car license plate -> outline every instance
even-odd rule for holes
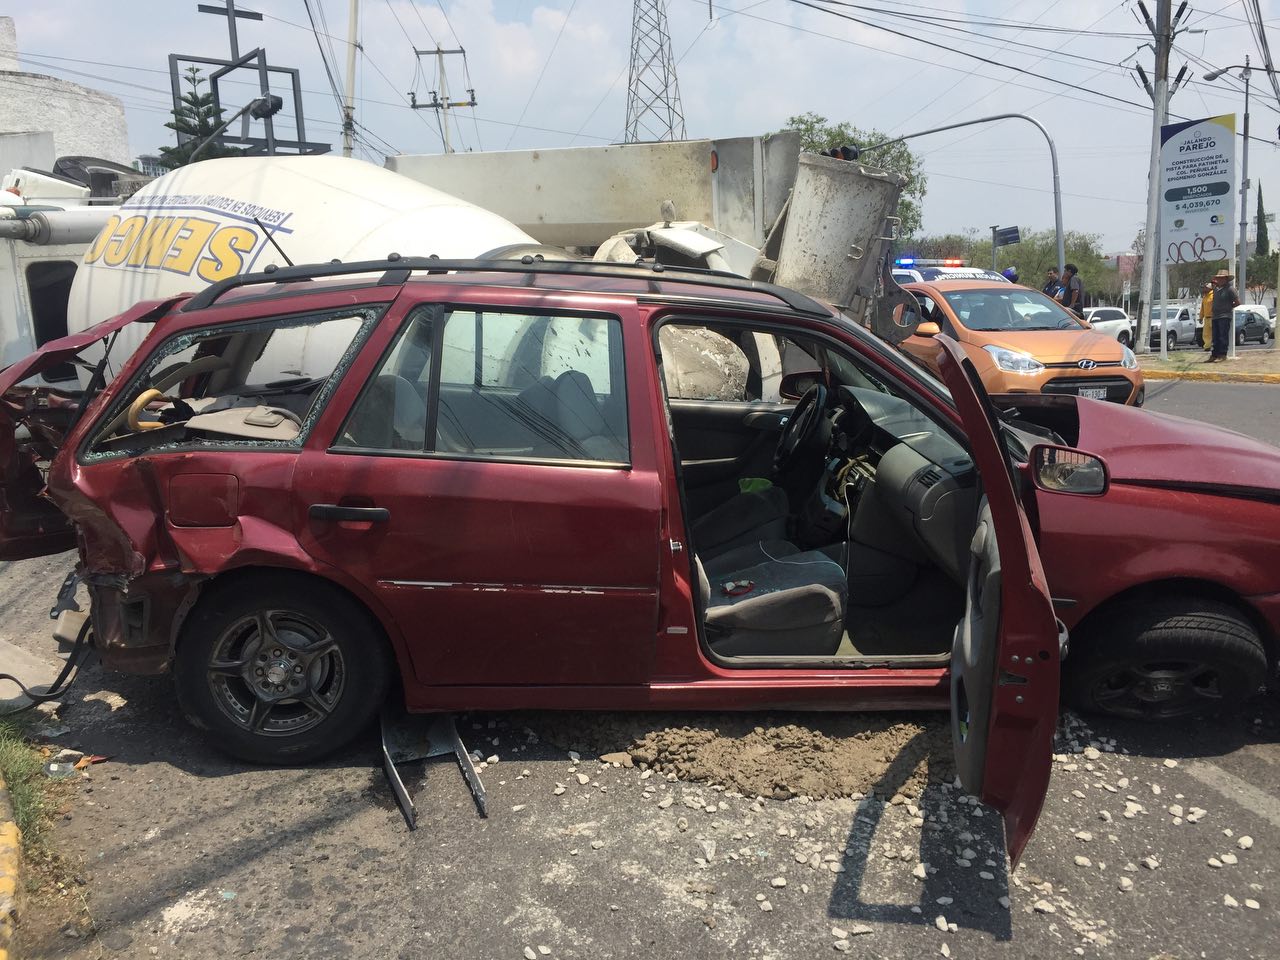
[[[1086,398],[1106,400],[1107,396],[1107,389],[1104,387],[1082,387],[1079,391],[1079,396]]]

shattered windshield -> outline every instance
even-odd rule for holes
[[[299,446],[381,310],[363,309],[216,327],[186,333],[160,344],[144,368],[118,396],[94,434],[89,458],[197,443],[241,446]]]

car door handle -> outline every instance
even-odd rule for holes
[[[362,507],[333,504],[319,503],[310,505],[308,513],[310,519],[342,521],[385,522],[389,520],[390,512],[387,508],[377,507]]]

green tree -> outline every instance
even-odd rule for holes
[[[1090,303],[1099,298],[1114,300],[1118,298],[1121,285],[1117,270],[1108,264],[1102,252],[1100,235],[1067,230],[1064,236],[1065,260],[1077,266]],[[1020,243],[997,248],[997,270],[1015,266],[1021,284],[1037,289],[1042,288],[1047,269],[1057,266],[1056,233],[1052,230],[1035,230],[1022,227]],[[992,260],[992,247],[990,233],[981,234],[975,229],[965,234],[950,234],[938,237],[921,237],[913,239],[902,248],[905,253],[923,258],[961,257],[976,267],[990,267]]]
[[[1262,303],[1267,294],[1274,290],[1277,281],[1278,253],[1265,254],[1257,252],[1248,259],[1247,270],[1248,290],[1242,292],[1247,302]],[[1261,248],[1261,233],[1259,239],[1259,251]]]
[[[1256,254],[1265,257],[1270,253],[1268,230],[1266,222],[1261,184],[1259,184],[1257,206]]]
[[[901,218],[900,235],[913,236],[920,228],[922,221],[922,205],[927,187],[927,179],[922,168],[922,162],[905,144],[899,143],[867,155],[865,159],[868,164],[904,175],[909,181],[900,200],[897,215]],[[890,138],[874,129],[862,130],[845,121],[832,123],[827,118],[812,112],[787,118],[786,129],[800,132],[803,150],[818,152],[845,145],[864,147]]]
[[[214,107],[212,91],[201,92],[201,87],[205,82],[198,69],[192,64],[186,71],[185,81],[190,89],[180,98],[180,107],[171,111],[173,119],[164,125],[175,133],[190,138],[173,146],[161,147],[159,151],[164,164],[172,169],[189,163],[191,153],[223,123],[222,111]],[[199,160],[240,155],[242,151],[213,142],[201,152]]]

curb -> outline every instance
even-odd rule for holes
[[[1261,373],[1153,370],[1141,369],[1144,380],[1182,380],[1202,382],[1254,383],[1280,384],[1280,373]]]
[[[8,960],[11,956],[11,946],[18,920],[18,893],[21,858],[21,835],[14,818],[10,797],[5,782],[0,777],[0,960]]]

